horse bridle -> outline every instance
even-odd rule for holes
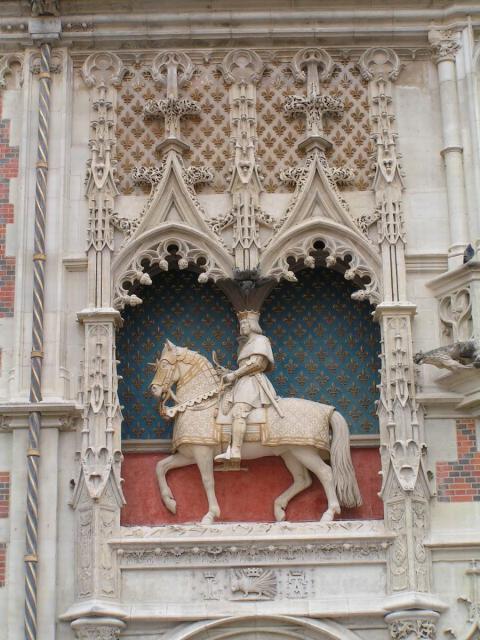
[[[162,382],[161,387],[166,390],[164,398],[159,402],[159,411],[162,416],[168,416],[177,407],[169,407],[165,406],[167,401],[171,398],[176,402],[178,401],[172,389],[173,383],[172,379],[174,374],[176,364],[182,362],[193,365],[189,369],[184,376],[179,378],[176,384],[178,388],[186,384],[203,370],[208,371],[208,365],[204,366],[203,360],[199,354],[190,352],[187,348],[182,348],[174,347],[173,351],[174,357],[173,361],[167,356],[160,359],[157,371],[162,360],[165,360],[170,365],[170,369]],[[181,404],[186,404],[196,403],[194,398]],[[221,383],[214,393],[219,393],[222,389]],[[191,359],[187,356],[191,354]],[[152,382],[152,386],[157,383]]]

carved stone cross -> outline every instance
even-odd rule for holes
[[[156,56],[152,64],[152,77],[157,85],[166,87],[166,98],[157,100],[153,99],[146,102],[144,109],[144,114],[153,117],[163,117],[165,121],[165,136],[167,140],[172,139],[180,140],[180,119],[186,115],[199,113],[200,107],[196,101],[178,97],[178,89],[185,85],[193,75],[194,67],[190,59],[186,54],[179,52],[164,52]]]
[[[306,139],[299,145],[311,147],[313,142],[324,149],[331,146],[324,136],[323,121],[325,115],[330,114],[341,113],[344,107],[341,100],[328,95],[320,95],[320,83],[328,79],[333,73],[335,65],[328,53],[320,49],[313,48],[300,50],[294,57],[292,64],[292,69],[295,79],[307,83],[307,96],[301,96],[295,95],[289,96],[285,102],[285,110],[287,114],[296,115],[300,114],[306,116]]]

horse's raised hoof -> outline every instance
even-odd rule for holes
[[[280,505],[274,504],[274,512],[275,518],[277,522],[281,522],[285,520],[286,515],[286,511],[285,508]]]
[[[167,495],[163,496],[162,497],[163,501],[166,507],[171,513],[175,515],[176,513],[176,503],[175,499],[171,496]]]

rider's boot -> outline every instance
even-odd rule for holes
[[[232,423],[232,444],[228,447],[226,452],[215,457],[215,461],[221,461],[230,460],[239,461],[241,458],[241,448],[247,424],[245,418],[235,417]]]
[[[238,417],[233,420],[232,427],[232,444],[230,454],[230,459],[240,461],[241,457],[241,449],[247,425],[246,419]]]

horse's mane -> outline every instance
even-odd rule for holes
[[[213,370],[215,369],[213,364],[212,364],[208,358],[201,353],[188,348],[186,348],[187,353],[190,354],[197,356],[205,363],[207,364],[209,368]]]

